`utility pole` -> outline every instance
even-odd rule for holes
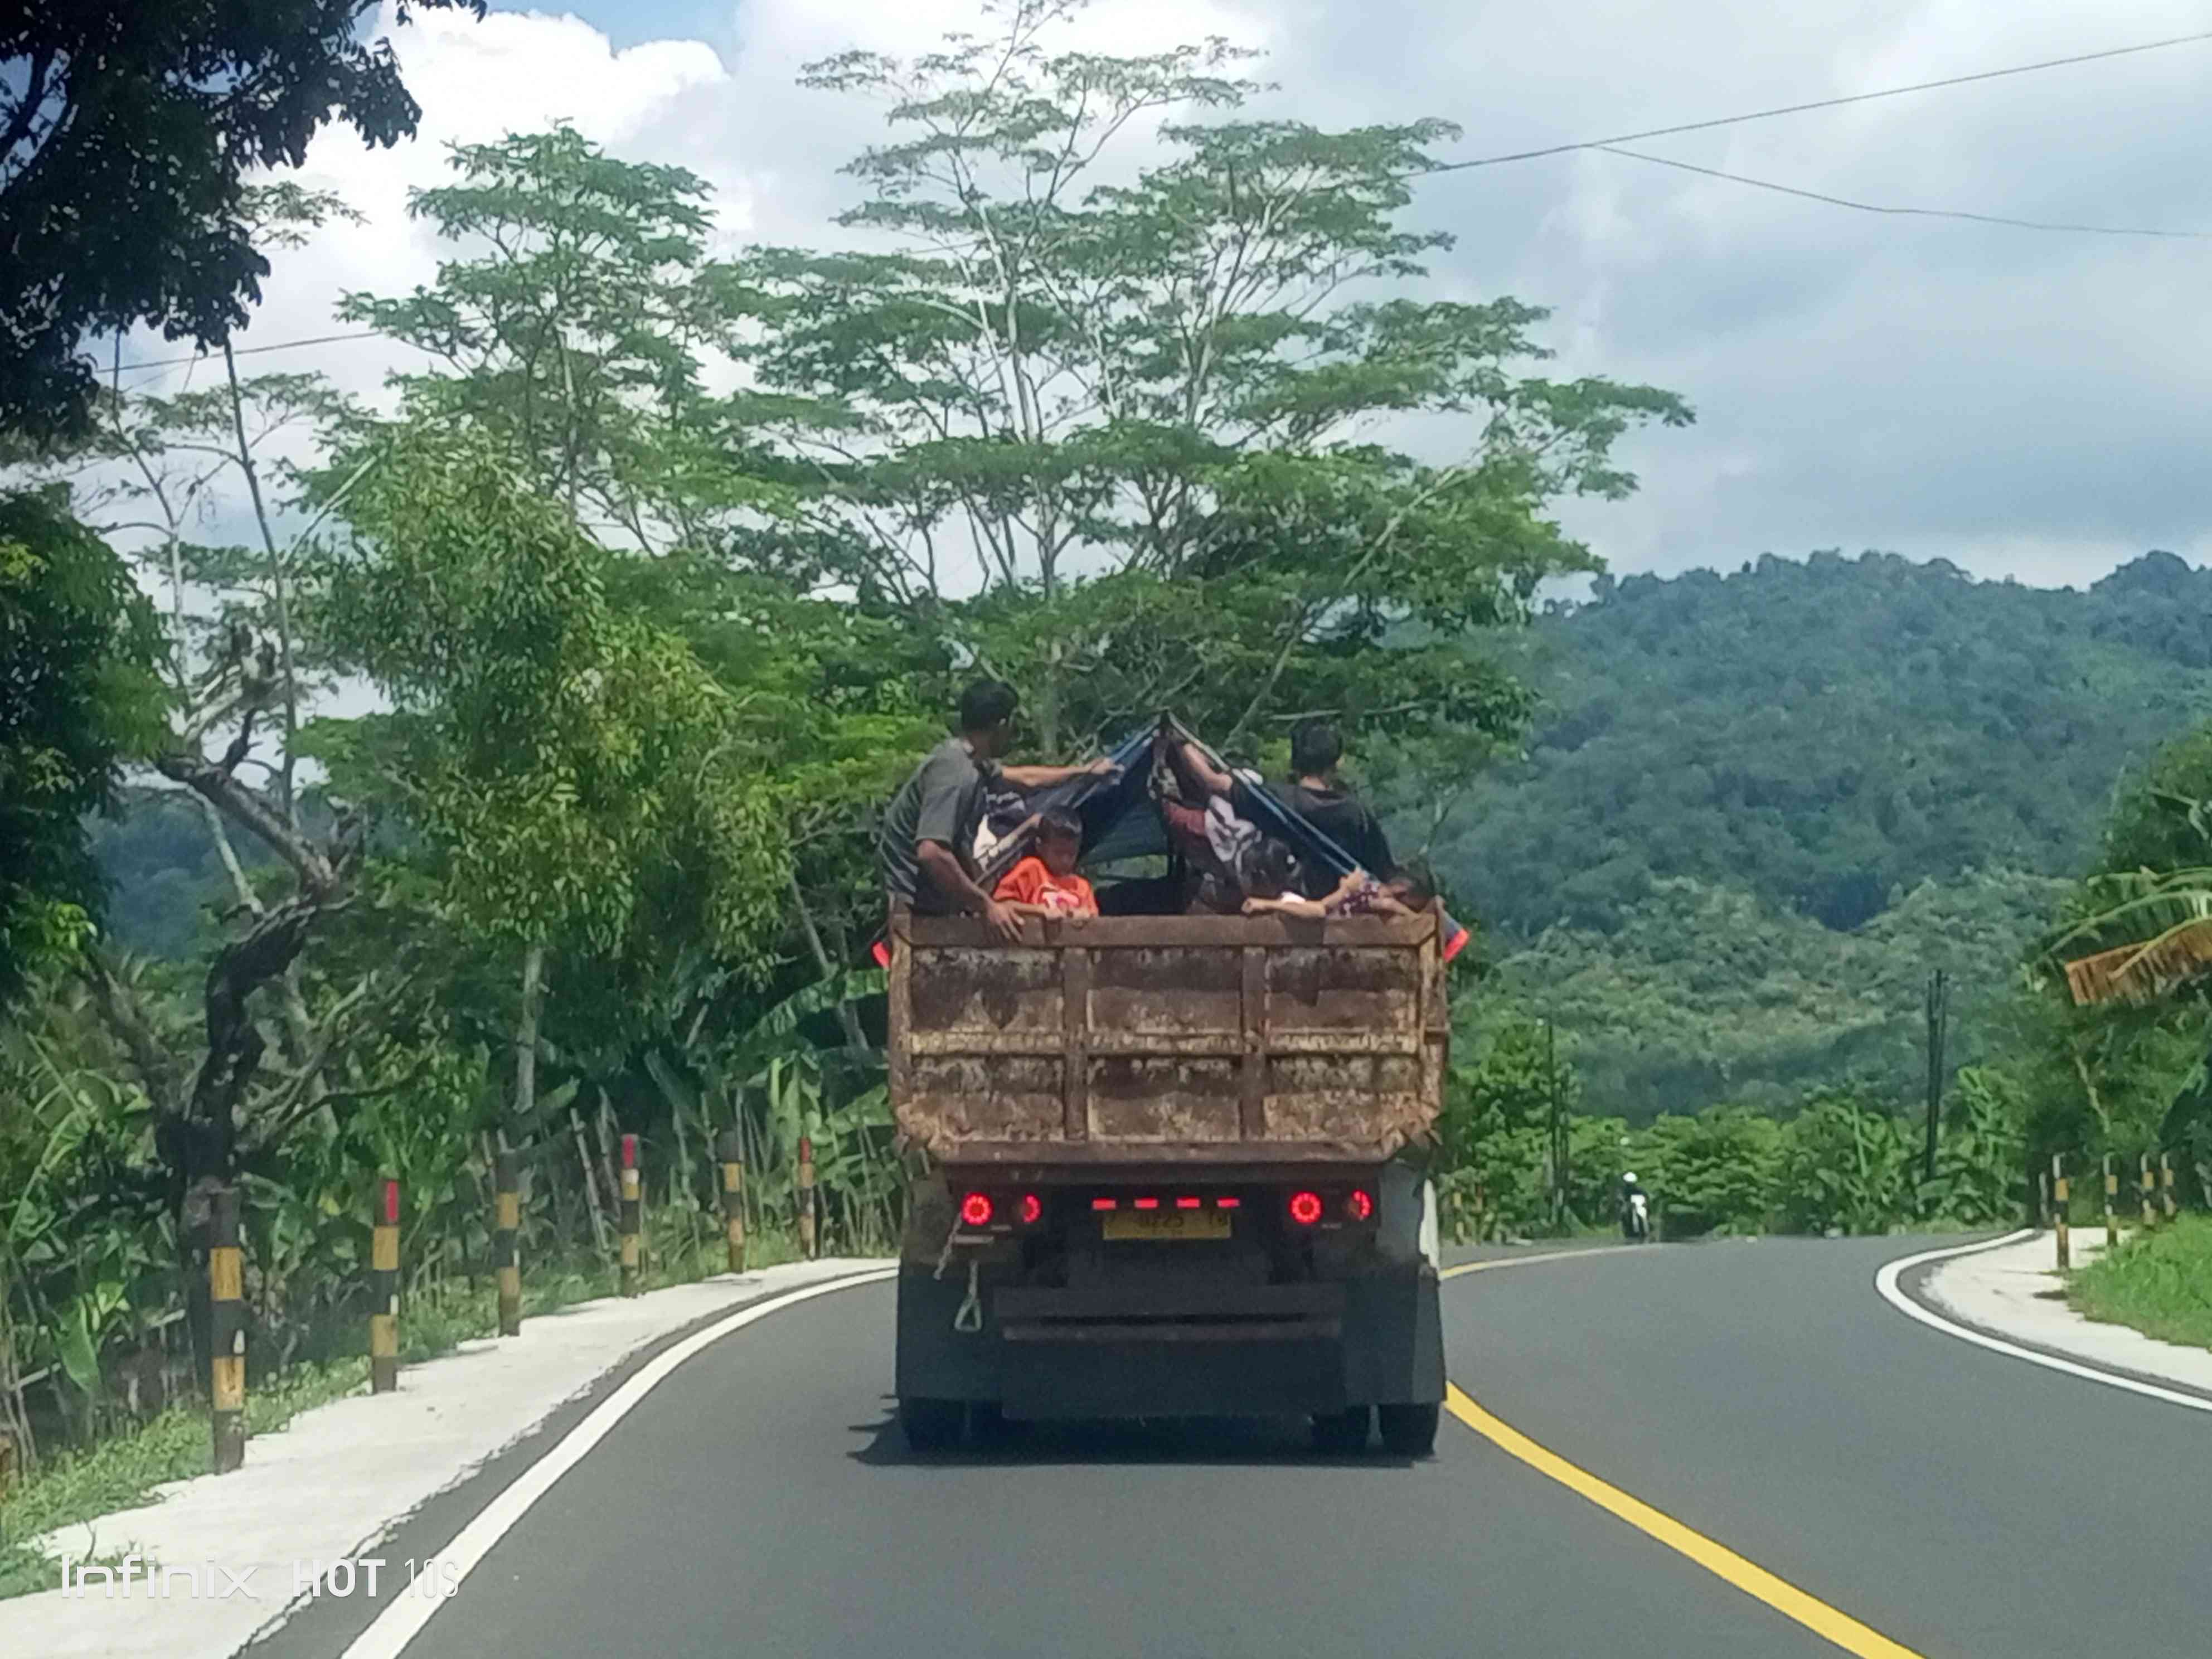
[[[1567,1135],[1558,1081],[1553,1026],[1549,1019],[1545,1020],[1547,1082],[1549,1107],[1549,1127],[1553,1180],[1553,1218],[1555,1231],[1564,1233],[1567,1224],[1569,1177]]]
[[[1948,1021],[1948,976],[1945,969],[1935,969],[1928,982],[1925,1002],[1927,1036],[1926,1117],[1923,1181],[1932,1182],[1935,1178],[1940,1129]]]

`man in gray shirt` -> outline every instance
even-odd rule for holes
[[[1001,766],[997,759],[1009,745],[1018,695],[1003,681],[982,680],[969,686],[960,700],[959,733],[934,748],[895,795],[883,816],[877,852],[889,899],[907,901],[917,913],[927,915],[964,913],[982,915],[1002,938],[1014,940],[1021,932],[1021,918],[975,883],[969,860],[988,786],[1001,781],[1024,792],[1049,787],[1079,775],[1109,775],[1115,769],[1106,759],[1076,767]]]

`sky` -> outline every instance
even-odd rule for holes
[[[1553,308],[1540,331],[1562,374],[1601,374],[1675,390],[1698,411],[1694,428],[1638,435],[1624,452],[1643,489],[1625,503],[1567,503],[1560,518],[1618,573],[1673,573],[1829,547],[1946,558],[1981,577],[2083,586],[2152,546],[2212,559],[2210,240],[2090,235],[1856,212],[1596,152],[1446,173],[1421,185],[1407,222],[1454,232],[1457,246],[1433,260],[1427,290],[1440,298],[1514,297]],[[2209,27],[2197,0],[1805,0],[1788,9],[1739,0],[1653,6],[1642,0],[1095,0],[1073,27],[1082,46],[1134,52],[1217,33],[1266,52],[1257,71],[1279,84],[1252,112],[1336,127],[1437,115],[1465,129],[1446,161],[1562,143],[2185,34]],[[712,182],[722,242],[831,242],[853,187],[836,168],[883,130],[870,106],[793,85],[799,64],[851,45],[910,54],[951,28],[989,29],[975,0],[579,0],[570,9],[380,18],[424,115],[416,140],[381,152],[336,128],[313,142],[301,183],[340,191],[368,220],[279,253],[244,347],[339,331],[330,308],[344,289],[401,292],[432,275],[437,248],[404,213],[407,191],[445,177],[444,145],[567,120],[625,159],[681,164]],[[1966,86],[1642,142],[1650,154],[1871,203],[2056,221],[2212,232],[2212,41]],[[317,368],[365,394],[410,354],[374,339],[265,355],[252,368]],[[148,390],[174,390],[189,371],[170,368],[130,377]],[[125,349],[126,360],[173,356],[180,349],[149,337]]]

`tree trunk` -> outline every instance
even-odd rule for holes
[[[516,1023],[514,1040],[515,1077],[511,1119],[514,1127],[510,1139],[517,1144],[526,1132],[535,1105],[536,1057],[539,1021],[539,1003],[544,959],[544,945],[534,941],[526,948],[522,965],[521,1005]]]
[[[826,979],[837,971],[823,945],[794,869],[789,878],[789,890],[804,939],[822,976]],[[848,1046],[860,1049],[866,1046],[865,1035],[850,1002],[841,1001],[836,1008],[840,1024]]]

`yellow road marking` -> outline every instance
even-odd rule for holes
[[[1496,1418],[1454,1384],[1447,1384],[1446,1408],[1458,1419],[1511,1455],[1701,1566],[1729,1583],[1859,1659],[1919,1659],[1923,1656],[1834,1608],[1723,1546],[1562,1458]],[[1498,1264],[1479,1262],[1455,1271],[1467,1271]]]

